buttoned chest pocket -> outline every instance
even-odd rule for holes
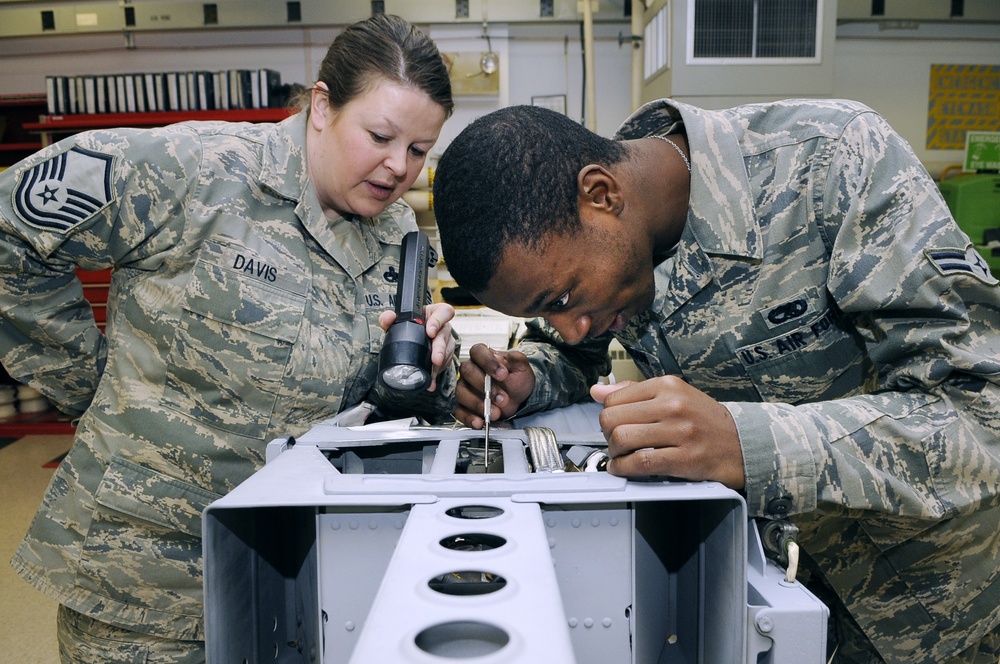
[[[777,401],[795,404],[858,393],[868,381],[872,366],[863,350],[862,342],[836,325],[831,312],[827,311],[795,329],[778,336],[738,348],[736,354],[748,376],[764,401]]]
[[[376,382],[379,357],[383,344],[385,333],[378,324],[380,314],[393,308],[395,300],[395,283],[387,280],[387,275],[396,273],[396,261],[392,259],[387,263],[392,269],[386,269],[385,261],[369,269],[361,279],[353,311],[352,330],[355,350],[351,359],[352,369],[344,386],[343,405],[350,405],[369,398],[369,392]]]
[[[305,307],[305,294],[288,288],[288,284],[301,284],[303,279],[284,279],[275,258],[233,243],[213,241],[205,243],[197,261],[187,288],[183,309],[170,351],[163,399],[165,405],[211,427],[253,438],[263,438],[274,410],[293,345],[297,338]]]

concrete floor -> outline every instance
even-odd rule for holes
[[[56,604],[20,579],[9,566],[9,561],[27,529],[53,473],[53,469],[44,467],[45,464],[67,451],[73,438],[65,435],[47,436],[35,435],[24,437],[0,449],[0,548],[0,652],[2,661],[24,664],[54,664],[59,661],[55,626]]]

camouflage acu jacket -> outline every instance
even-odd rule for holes
[[[43,392],[68,413],[82,413],[73,447],[56,472],[39,512],[11,563],[24,578],[63,604],[111,623],[172,638],[199,639],[202,635],[201,511],[263,465],[265,443],[280,435],[293,435],[363,399],[433,419],[451,414],[455,369],[439,379],[439,392],[421,394],[411,403],[391,402],[373,389],[383,334],[376,320],[394,292],[402,233],[416,228],[412,210],[399,203],[373,219],[326,219],[305,171],[305,117],[294,116],[281,124],[187,123],[154,130],[95,131],[70,137],[0,175],[0,356],[11,375]],[[113,267],[106,336],[98,331],[73,270]]]
[[[617,138],[635,138],[685,129],[693,167],[687,225],[674,255],[656,268],[656,296],[652,309],[634,318],[618,338],[646,376],[675,374],[724,403],[737,423],[745,461],[747,502],[752,515],[791,517],[803,531],[801,543],[887,662],[940,662],[977,641],[1000,621],[1000,288],[949,213],[936,186],[908,146],[878,115],[860,104],[834,101],[790,101],[711,112],[663,99],[646,105],[624,123]],[[520,347],[532,357],[538,385],[525,411],[570,403],[585,395],[586,386],[608,370],[607,338],[588,341],[569,349],[537,325]]]

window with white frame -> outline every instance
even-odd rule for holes
[[[649,23],[645,26],[643,39],[644,49],[644,79],[648,80],[670,66],[670,37],[669,2],[660,9]]]
[[[771,63],[777,64],[819,62],[820,54],[823,0],[688,0],[688,22],[687,59],[690,64]]]

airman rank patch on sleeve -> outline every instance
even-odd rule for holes
[[[65,233],[92,217],[112,201],[111,181],[113,157],[75,146],[69,150],[40,163],[20,174],[20,178],[14,194],[14,205],[17,215],[28,224],[43,230]]]
[[[952,248],[945,248],[933,250],[924,250],[926,254],[940,273],[944,275],[954,275],[965,274],[976,277],[989,283],[997,281],[992,275],[988,265],[972,246],[966,249]]]

